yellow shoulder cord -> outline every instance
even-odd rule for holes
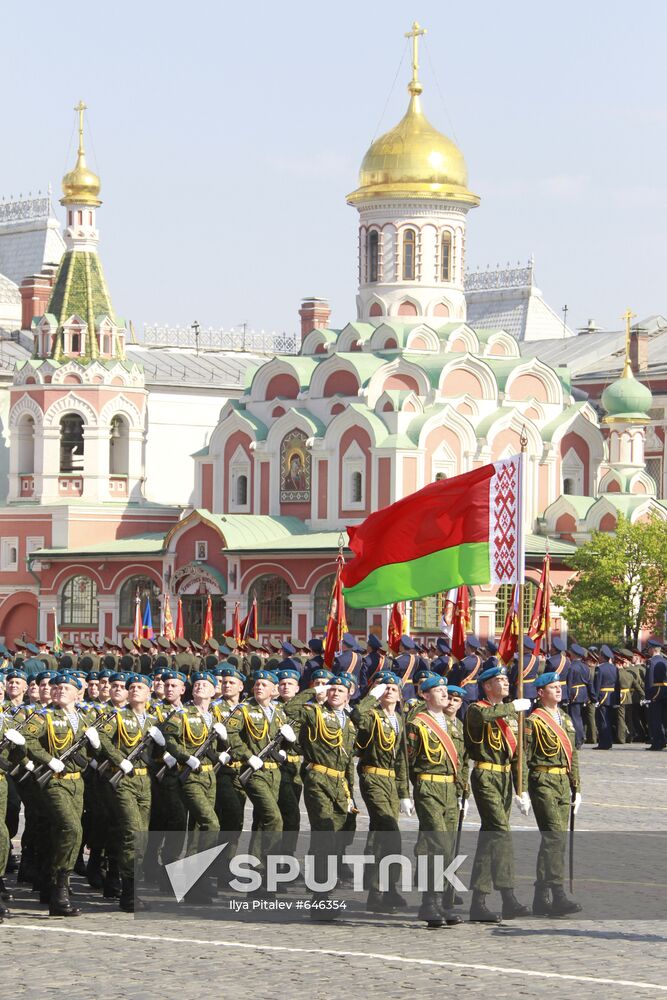
[[[254,724],[250,718],[246,707],[244,706],[242,710],[244,721],[250,737],[256,742],[263,740],[267,736],[269,728],[269,724],[268,720],[265,716],[261,730],[257,727]]]
[[[443,760],[444,748],[438,742],[438,748],[430,748],[429,731],[425,726],[419,725],[419,729],[421,737],[422,747],[426,757],[430,764],[437,765],[441,764]]]
[[[117,715],[117,745],[120,750],[121,743],[129,749],[133,749],[141,740],[143,736],[140,726],[136,734],[132,735],[128,732],[121,711]]]
[[[549,726],[536,716],[532,719],[533,727],[537,743],[540,750],[546,757],[553,757],[557,756],[561,748],[560,740],[555,733],[551,730]]]
[[[311,742],[320,740],[332,749],[340,749],[343,742],[343,730],[339,727],[334,730],[329,728],[325,720],[320,706],[316,705],[315,729],[309,725],[308,735]]]
[[[50,712],[46,717],[48,744],[48,749],[52,756],[57,756],[66,749],[72,742],[73,733],[68,724],[66,733],[62,738],[58,736],[55,730]]]
[[[201,719],[203,728],[201,736],[197,737],[194,734],[190,725],[187,712],[183,712],[183,728],[184,742],[187,741],[193,746],[197,748],[203,745],[206,741],[209,735],[209,731],[204,719]]]

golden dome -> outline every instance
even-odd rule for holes
[[[436,130],[423,115],[420,96],[423,88],[418,76],[418,40],[426,31],[415,21],[406,37],[412,40],[412,78],[408,86],[410,101],[407,113],[395,127],[374,141],[368,150],[361,165],[359,188],[347,197],[348,203],[353,204],[371,198],[387,197],[449,199],[477,206],[481,199],[467,189],[467,168],[461,151],[453,141]]]
[[[63,197],[60,201],[62,205],[82,204],[92,206],[99,206],[101,202],[99,196],[101,185],[100,178],[87,166],[83,141],[83,114],[87,106],[79,101],[79,105],[75,109],[79,114],[79,144],[76,164],[73,170],[67,173],[63,178],[62,183]]]

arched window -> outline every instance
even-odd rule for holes
[[[258,629],[266,631],[291,631],[292,625],[292,618],[290,592],[287,584],[281,577],[274,575],[265,575],[257,579],[250,587],[248,599],[249,607],[255,597],[257,601],[258,617]]]
[[[60,421],[60,473],[74,473],[83,471],[84,444],[83,419],[79,414],[71,413],[63,416]]]
[[[378,231],[374,230],[367,234],[367,278],[368,282],[378,282],[379,243],[379,236]]]
[[[239,506],[246,506],[248,501],[248,481],[247,476],[244,474],[238,476],[236,483],[236,504]]]
[[[443,232],[441,240],[441,281],[451,281],[451,233],[447,232]]]
[[[414,229],[406,229],[403,236],[403,272],[402,274],[403,280],[415,280],[416,237]]]
[[[501,634],[503,629],[511,597],[513,584],[505,584],[500,586],[496,596],[497,600],[495,615],[495,628],[497,634]],[[529,628],[533,608],[537,591],[537,585],[530,580],[526,580],[524,586],[523,613],[523,625],[525,632]]]
[[[132,627],[135,621],[136,597],[138,591],[140,602],[140,607],[142,618],[146,604],[146,599],[150,600],[151,608],[151,615],[154,629],[157,633],[160,626],[161,615],[160,594],[160,587],[149,577],[137,575],[129,578],[122,584],[119,596],[119,627]]]
[[[71,353],[76,354],[80,353],[81,349],[81,335],[78,330],[74,330],[71,334]]]
[[[122,416],[117,414],[112,419],[111,423],[109,453],[109,470],[111,475],[120,475],[127,476],[129,472],[129,426],[127,420]]]
[[[63,589],[61,607],[61,623],[66,626],[89,627],[98,627],[98,613],[97,590],[95,581],[86,576],[76,576],[67,581]]]
[[[574,480],[570,478],[565,478],[563,484],[563,491],[564,495],[570,495],[574,494]]]
[[[353,503],[362,503],[362,497],[363,477],[361,471],[353,471],[351,477],[350,494],[350,498]]]
[[[322,579],[317,585],[314,592],[314,615],[313,622],[314,628],[323,631],[326,627],[330,609],[332,593],[335,581],[335,574],[330,574]],[[366,610],[346,607],[345,611],[348,630],[358,633],[366,634],[367,623]]]
[[[26,413],[20,420],[18,426],[18,442],[19,474],[30,474],[34,472],[34,442],[35,426],[33,417]]]

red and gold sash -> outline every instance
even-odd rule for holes
[[[402,684],[404,685],[410,682],[414,668],[417,657],[413,654],[409,654],[409,662],[406,670],[402,678]]]
[[[493,721],[498,725],[508,750],[510,757],[513,757],[517,748],[517,740],[508,722],[503,718],[498,718]],[[493,707],[487,700],[479,699],[478,704],[488,707]]]
[[[367,682],[367,687],[369,690],[372,685],[373,680],[378,673],[382,671],[386,658],[385,654],[381,653],[380,652],[377,666],[369,678]]]
[[[479,656],[475,656],[477,661],[476,665],[467,677],[464,678],[460,686],[464,687],[468,684],[474,682],[475,679],[480,667],[481,663],[481,659]]]
[[[530,718],[536,717],[542,722],[549,727],[558,738],[567,759],[568,770],[571,771],[573,750],[571,742],[567,733],[547,711],[541,708],[535,708],[531,713]]]
[[[429,731],[433,733],[441,744],[451,761],[455,774],[458,769],[458,754],[451,738],[444,728],[430,715],[424,712],[420,712],[415,715],[413,721],[423,724]]]
[[[528,680],[529,675],[535,664],[536,658],[534,654],[530,654],[528,665],[524,667],[523,678],[524,681]]]
[[[350,663],[345,672],[348,674],[352,674],[357,666],[359,655],[356,651],[352,651],[352,658]]]

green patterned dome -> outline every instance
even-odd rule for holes
[[[602,394],[601,401],[603,407],[606,412],[605,422],[631,421],[642,422],[647,422],[649,418],[649,412],[652,402],[652,395],[650,389],[635,378],[627,365],[622,376],[607,387]]]

